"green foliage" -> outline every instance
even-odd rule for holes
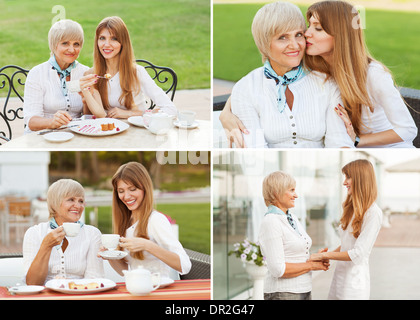
[[[140,1],[122,0],[118,1],[82,0],[66,1],[57,11],[52,12],[53,7],[58,3],[47,0],[22,0],[16,1],[6,0],[0,2],[0,67],[9,64],[15,64],[29,69],[36,65],[48,60],[50,51],[47,38],[53,19],[59,15],[65,14],[65,18],[74,20],[80,23],[84,29],[85,41],[78,61],[88,66],[92,66],[93,58],[93,42],[96,27],[101,20],[108,16],[120,16],[126,24],[129,30],[136,58],[146,59],[158,65],[169,66],[175,70],[179,78],[178,89],[210,88],[210,2],[206,0],[144,0]]]

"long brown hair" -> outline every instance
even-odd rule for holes
[[[94,74],[103,75],[107,72],[106,60],[102,55],[98,47],[98,39],[100,34],[103,29],[108,29],[111,35],[116,37],[117,40],[121,45],[119,64],[119,72],[120,84],[122,91],[119,101],[121,105],[123,105],[128,109],[132,109],[134,106],[133,92],[136,96],[140,91],[140,86],[137,74],[134,54],[128,30],[123,20],[120,17],[114,16],[105,18],[100,22],[96,29],[94,44],[94,60],[93,64]],[[97,84],[97,87],[101,97],[105,110],[110,108],[108,97],[108,81],[100,79]]]
[[[149,218],[153,210],[154,201],[153,200],[153,185],[149,174],[146,169],[142,164],[135,162],[130,162],[121,166],[114,175],[112,179],[113,191],[112,211],[113,233],[125,236],[126,231],[131,225],[131,219],[133,214],[136,215],[132,218],[138,222],[134,235],[138,237],[149,239],[147,232],[147,229]],[[135,187],[144,191],[144,196],[142,201],[138,210],[131,212],[127,207],[120,199],[118,193],[118,182],[121,180],[128,184],[134,185]],[[132,256],[140,260],[144,258],[143,251],[139,252],[135,252]]]
[[[364,126],[361,120],[362,106],[368,106],[373,113],[373,105],[367,90],[367,77],[369,62],[375,61],[369,53],[365,43],[360,16],[356,8],[344,1],[327,0],[315,3],[308,8],[306,15],[308,21],[312,16],[317,19],[326,33],[334,37],[334,46],[332,60],[333,62],[331,66],[320,56],[314,56],[306,55],[305,60],[308,67],[313,70],[322,72],[333,78],[336,82],[339,88],[344,105],[350,117],[355,133],[359,135],[363,126]]]
[[[343,203],[343,214],[340,221],[343,230],[346,230],[351,221],[354,237],[357,238],[360,234],[364,216],[369,207],[376,201],[377,195],[377,185],[373,166],[370,161],[363,159],[350,162],[342,168],[342,173],[348,178],[352,178],[351,187],[352,191],[350,195],[348,193],[347,197]]]

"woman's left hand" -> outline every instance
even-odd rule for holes
[[[127,238],[121,237],[120,240],[120,247],[121,247],[130,251],[130,252],[149,251],[150,242],[151,241],[144,238],[138,237],[131,238]]]
[[[346,130],[348,134],[352,140],[354,142],[356,138],[356,134],[352,125],[352,123],[348,114],[345,108],[340,104],[339,103],[337,107],[335,107],[335,110],[338,115],[343,121],[346,127]]]
[[[128,118],[134,113],[130,110],[124,110],[120,108],[115,107],[108,110],[107,117],[112,118],[116,118],[123,119]]]

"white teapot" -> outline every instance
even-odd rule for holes
[[[150,131],[155,134],[166,134],[173,126],[173,122],[174,116],[161,112],[154,113],[150,112],[145,112],[143,116],[143,120],[146,128]]]
[[[152,273],[148,270],[141,266],[136,269],[130,270],[123,270],[124,275],[127,289],[131,294],[139,296],[146,295],[155,290],[160,286],[160,273]],[[158,279],[157,281],[151,281],[154,277]],[[155,286],[152,282],[156,282]]]

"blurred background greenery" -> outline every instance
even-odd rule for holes
[[[420,43],[418,33],[420,25],[420,12],[407,12],[387,10],[366,9],[364,13],[366,25],[364,32],[369,50],[373,57],[385,64],[391,71],[398,86],[420,89],[420,65],[419,61]],[[254,43],[251,32],[251,26],[254,15],[265,3],[214,4],[213,11],[214,71],[214,78],[237,81],[255,68],[262,66],[261,57]],[[302,13],[306,13],[308,5],[299,5]]]
[[[10,64],[14,64],[29,69],[36,65],[48,60],[50,51],[48,45],[48,32],[52,24],[53,20],[64,14],[65,18],[74,20],[80,23],[84,30],[85,42],[78,61],[88,66],[92,66],[93,56],[93,42],[96,27],[102,19],[108,16],[120,16],[127,25],[134,49],[136,59],[146,59],[158,65],[168,66],[175,70],[178,76],[178,89],[210,88],[210,0],[144,0],[138,1],[126,0],[112,1],[90,0],[74,0],[63,3],[53,13],[53,8],[57,5],[57,1],[45,0],[0,0],[0,67]]]

